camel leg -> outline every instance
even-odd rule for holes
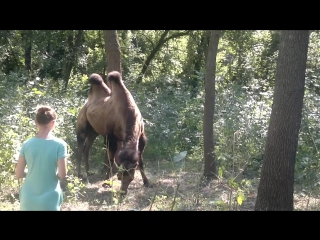
[[[120,150],[121,150],[123,146],[123,142],[117,140],[117,148],[114,154],[114,160],[111,168],[111,172],[109,174],[110,177],[109,178],[114,176],[114,175],[118,173],[119,168],[118,167],[120,164],[118,160],[118,155]]]
[[[109,179],[117,173],[118,169],[114,163],[115,159],[115,156],[117,152],[117,148],[118,142],[116,137],[112,134],[111,134],[106,137],[107,138],[106,145],[106,149],[105,158],[104,162],[103,173],[106,173],[105,181]],[[111,184],[103,183],[102,187],[107,187]]]
[[[109,166],[111,166],[112,161],[110,161],[111,159],[109,147],[110,142],[109,141],[107,135],[105,135],[104,138],[104,146],[106,151],[105,152],[105,157],[101,171],[102,174],[106,174],[108,170]],[[112,148],[112,143],[111,146]],[[108,139],[108,143],[107,141]]]
[[[139,160],[139,167],[140,171],[143,181],[145,187],[153,187],[153,185],[152,185],[144,172],[143,160],[142,155]]]
[[[76,168],[78,177],[81,178],[82,178],[81,171],[81,164],[83,151],[85,146],[85,142],[87,137],[88,130],[87,127],[89,123],[88,122],[86,115],[87,106],[85,104],[80,110],[77,119],[76,129],[77,147],[77,163]]]
[[[76,168],[78,177],[81,178],[83,177],[81,173],[81,164],[83,151],[85,146],[85,142],[86,140],[87,134],[85,130],[83,130],[78,132],[77,133],[77,164]]]
[[[108,173],[114,162],[115,152],[116,154],[117,148],[117,139],[113,134],[109,134],[111,135],[106,136],[104,141],[106,149],[104,162],[103,167],[103,173]]]
[[[143,159],[142,154],[146,145],[146,136],[143,134],[142,134],[139,139],[139,146],[138,144],[139,152],[139,168],[143,181],[145,187],[153,187],[153,183],[152,185],[144,172],[144,170]]]
[[[84,158],[86,169],[87,176],[93,175],[89,171],[89,156],[90,150],[92,146],[94,141],[98,135],[98,133],[96,133],[93,129],[88,132],[83,153],[84,154]]]

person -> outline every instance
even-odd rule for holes
[[[20,190],[19,198],[20,200],[20,211],[60,211],[60,208],[63,201],[63,193],[60,184],[60,179],[65,179],[67,175],[67,145],[65,141],[54,136],[52,132],[55,127],[57,115],[54,109],[49,106],[44,105],[37,108],[35,123],[38,129],[36,136],[32,137],[24,142],[21,147],[18,161],[16,167],[16,177],[19,179],[25,178]]]

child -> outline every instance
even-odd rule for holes
[[[60,207],[63,201],[63,195],[59,180],[65,178],[67,173],[67,164],[66,160],[67,154],[67,145],[64,140],[58,138],[53,136],[52,132],[55,126],[55,122],[57,117],[55,110],[49,106],[40,106],[37,110],[35,122],[39,132],[33,137],[24,142],[20,150],[20,154],[16,168],[16,178],[26,178],[20,190],[20,210],[47,210],[60,211]],[[28,167],[28,172],[24,171],[26,166]]]

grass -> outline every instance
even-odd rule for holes
[[[117,196],[120,184],[116,177],[112,178],[112,188],[102,188],[104,176],[98,173],[97,165],[93,164],[96,174],[90,176],[86,182],[82,182],[71,174],[71,176],[68,181],[62,181],[61,185],[64,191],[64,202],[61,209],[63,211],[253,211],[259,179],[257,177],[245,178],[242,174],[231,184],[231,177],[222,178],[213,181],[203,187],[199,185],[202,174],[201,163],[186,159],[182,168],[177,169],[171,161],[163,160],[155,162],[145,160],[145,171],[151,182],[156,184],[154,188],[147,188],[143,186],[142,179],[139,171],[136,172],[135,177],[129,187],[127,196],[119,203]],[[320,210],[320,200],[318,194],[309,195],[303,192],[300,186],[295,185],[295,211],[316,210]],[[4,194],[0,202],[0,211],[19,211],[18,187],[12,190],[7,189],[7,194]],[[242,201],[239,205],[238,196],[242,194]]]
[[[243,202],[242,207],[235,203],[230,197],[230,188],[225,180],[217,180],[204,187],[200,187],[199,183],[203,172],[199,170],[199,164],[189,159],[185,161],[184,167],[179,169],[176,168],[171,161],[162,160],[157,162],[145,161],[145,171],[151,182],[156,184],[154,188],[147,188],[143,186],[142,179],[139,171],[136,172],[134,181],[130,184],[127,195],[122,202],[118,202],[117,195],[120,185],[120,181],[115,177],[112,178],[113,188],[102,188],[103,175],[99,174],[97,168],[95,175],[89,177],[87,181],[82,183],[72,175],[68,181],[60,182],[64,192],[64,201],[61,211],[125,211],[129,210],[142,211],[194,211],[217,210],[253,210],[250,195],[248,195],[248,200]],[[12,194],[6,194],[0,204],[0,210],[13,211],[19,210],[18,188],[15,188]]]

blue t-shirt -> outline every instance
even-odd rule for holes
[[[33,137],[24,142],[19,153],[25,158],[28,170],[26,177],[21,188],[19,197],[20,199],[20,210],[54,210],[59,211],[63,200],[63,194],[61,189],[59,180],[57,175],[58,171],[58,160],[67,157],[67,145],[65,141],[56,137],[49,139],[45,139]]]

